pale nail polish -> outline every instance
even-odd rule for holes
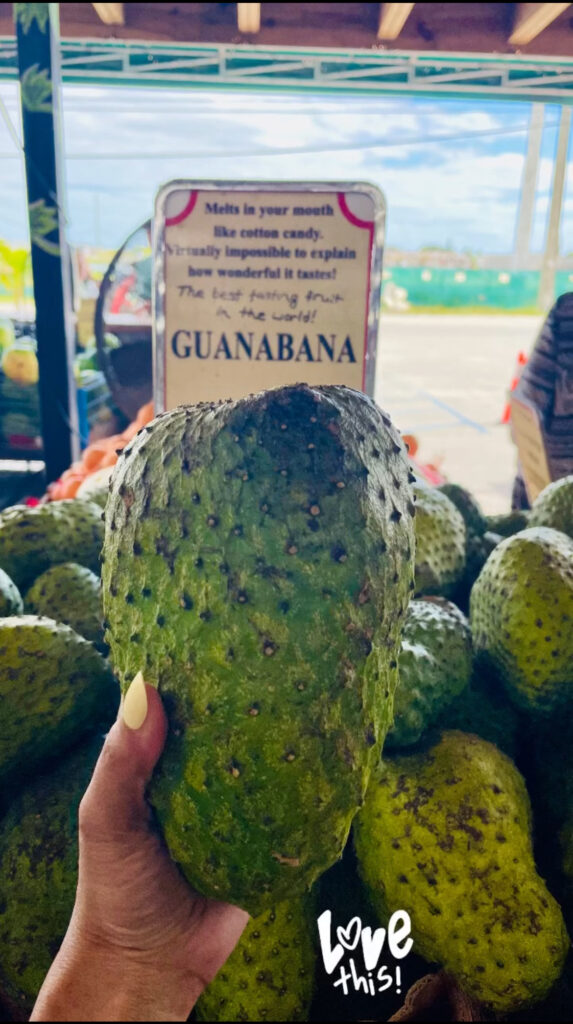
[[[139,730],[144,723],[147,715],[148,705],[146,688],[142,673],[138,672],[131,683],[124,697],[122,712],[123,721],[128,728],[134,731]]]

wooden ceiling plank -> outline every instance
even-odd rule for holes
[[[553,3],[543,2],[541,3],[517,3],[513,30],[509,38],[509,43],[518,46],[526,45],[533,40],[546,28],[565,10],[570,7],[572,3]]]
[[[92,4],[98,16],[103,23],[107,25],[114,25],[125,26],[125,20],[124,3],[108,2]]]
[[[407,19],[415,5],[414,3],[391,3],[381,3],[379,24],[377,36],[379,40],[388,41],[396,40],[405,24]]]
[[[239,32],[247,34],[255,34],[260,31],[261,23],[261,3],[247,2],[249,3],[237,3],[237,17]]]

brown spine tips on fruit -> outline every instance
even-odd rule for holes
[[[260,712],[260,707],[256,704],[254,704],[249,708],[248,713],[250,716],[254,717],[258,716]]]
[[[249,480],[249,474],[246,472],[242,474],[241,478],[243,482],[245,482]]]
[[[309,508],[309,512],[311,516],[316,516],[320,515],[321,509],[320,511],[320,506],[317,504],[312,504]]]
[[[244,591],[239,591],[237,597],[238,602],[242,604],[244,604],[248,602],[248,596],[246,592]]]
[[[236,762],[232,761],[229,767],[229,771],[233,778],[238,778],[241,774],[240,766]]]
[[[296,868],[300,867],[300,858],[288,857],[278,853],[272,852],[272,856],[279,864],[287,866]]]
[[[286,423],[282,423],[280,426],[280,428],[281,430],[286,431],[287,429],[287,425]]]
[[[285,751],[284,760],[290,763],[294,761],[296,757],[295,753],[291,750],[290,750],[286,752]]]
[[[345,484],[344,481],[337,481],[336,483],[336,487],[340,489],[344,489],[345,488]]]
[[[315,449],[316,447],[317,446],[313,443],[309,443],[307,446],[307,450],[311,451]]]
[[[342,546],[338,545],[332,549],[331,556],[333,560],[339,563],[343,563],[347,561],[348,556],[346,550]]]
[[[286,550],[287,554],[291,555],[295,555],[298,551],[298,547],[293,543],[292,543],[287,546]]]
[[[211,515],[207,517],[207,525],[212,528],[218,527],[217,526],[219,522],[219,521],[217,517],[213,515]]]
[[[278,647],[271,641],[265,641],[263,648],[263,653],[269,657],[274,655]]]

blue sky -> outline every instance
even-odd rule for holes
[[[432,100],[404,97],[374,97],[222,92],[68,86],[64,87],[64,120],[69,237],[74,244],[117,247],[128,233],[151,214],[155,192],[167,180],[180,177],[295,180],[310,179],[371,180],[383,188],[388,204],[387,244],[409,250],[432,244],[502,254],[512,250],[530,107],[529,103]],[[0,236],[15,242],[26,239],[23,169],[14,140],[0,118]],[[542,248],[549,199],[559,108],[547,105],[532,248],[537,251]],[[573,251],[573,163],[570,155],[562,232],[562,251]],[[0,96],[19,132],[17,92],[13,83],[0,83]]]

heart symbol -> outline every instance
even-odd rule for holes
[[[370,927],[366,927],[362,929],[361,937],[364,961],[366,970],[370,971],[376,968],[384,943],[386,935],[386,930],[382,928],[377,929],[372,937],[372,931]]]
[[[340,926],[337,929],[337,937],[342,946],[349,951],[353,951],[357,946],[360,938],[361,928],[361,919],[357,916],[350,921],[345,929]]]

